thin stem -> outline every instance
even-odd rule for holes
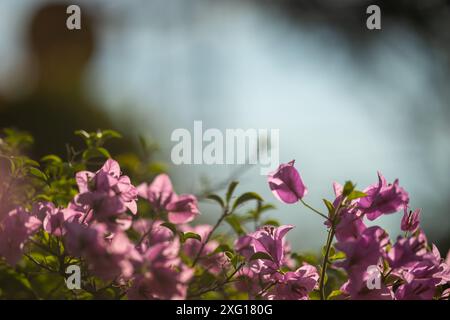
[[[272,283],[271,283],[260,291],[257,295],[259,297],[260,297],[271,288],[277,284],[277,281],[276,281]]]
[[[59,273],[55,270],[54,270],[43,264],[42,264],[29,255],[28,254],[24,254],[24,256],[25,256],[31,261],[41,268],[42,268],[52,273]]]
[[[36,241],[32,239],[29,240],[29,241],[39,248],[55,256],[59,256],[59,255],[43,245]]]
[[[325,300],[325,289],[324,287],[326,272],[328,264],[329,254],[331,246],[334,237],[335,231],[333,226],[329,231],[328,234],[326,245],[326,250],[322,266],[319,285],[319,291],[321,300]]]
[[[383,275],[383,280],[386,281],[388,277],[392,272],[394,270],[392,267],[387,273]]]
[[[153,219],[152,221],[149,228],[146,232],[144,232],[137,244],[136,243],[135,247],[139,247],[148,235],[150,235],[152,231],[153,227]]]
[[[203,241],[199,250],[193,262],[191,267],[194,267],[200,258],[201,255],[206,245],[211,238],[212,235],[219,226],[223,221],[228,214],[228,209],[229,208],[225,207],[222,214],[216,223],[211,231],[207,236],[205,240],[206,241]]]
[[[232,279],[237,273],[245,264],[246,263],[241,263],[225,280],[215,285],[210,288],[196,293],[190,296],[189,298],[197,297],[202,295],[203,294],[213,291],[215,291],[221,288],[228,283],[231,282]]]
[[[335,234],[335,225],[343,202],[343,198],[341,198],[337,207],[332,217],[331,225],[328,234],[326,245],[325,255],[323,260],[319,284],[319,292],[321,300],[325,300],[325,281],[326,273],[329,261],[329,255],[331,247]]]
[[[89,209],[86,213],[81,222],[81,224],[84,224],[86,220],[89,215],[93,210],[94,209]]]
[[[316,213],[321,216],[327,220],[329,220],[329,218],[324,214],[319,211],[308,204],[302,199],[300,199],[301,203],[306,207]]]

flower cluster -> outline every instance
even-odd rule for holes
[[[398,179],[389,184],[380,172],[378,182],[358,192],[350,181],[342,185],[333,183],[335,197],[332,201],[324,200],[328,213],[324,214],[304,201],[307,189],[294,165],[294,161],[282,165],[268,176],[268,185],[277,199],[286,204],[301,203],[321,217],[328,232],[327,240],[320,258],[294,253],[286,237],[294,229],[294,225],[281,225],[273,219],[261,220],[262,214],[273,207],[256,194],[249,192],[234,196],[237,183],[231,182],[224,197],[209,193],[200,198],[192,194],[176,194],[168,174],[158,173],[150,183],[142,183],[135,187],[129,176],[123,174],[118,162],[109,158],[98,171],[86,171],[86,164],[73,171],[74,178],[64,177],[68,182],[68,191],[55,192],[61,188],[61,178],[50,181],[51,170],[40,173],[35,170],[28,170],[46,181],[38,187],[43,191],[4,213],[0,213],[0,272],[7,269],[10,274],[18,274],[19,270],[38,268],[42,272],[58,276],[67,281],[66,267],[76,264],[81,268],[81,288],[76,289],[75,297],[97,298],[162,299],[218,298],[233,299],[285,299],[289,300],[324,299],[446,299],[449,295],[450,268],[448,256],[444,261],[435,245],[429,244],[420,224],[420,210],[409,210],[409,194],[400,186]],[[380,226],[367,226],[366,222],[403,210],[400,229],[405,233],[393,242]],[[196,223],[200,214],[198,202],[204,199],[215,201],[221,209],[220,217],[214,225]],[[52,157],[58,170],[74,167]],[[226,222],[237,236],[220,231]],[[61,289],[58,294],[70,298],[70,289]],[[256,202],[256,208],[241,212],[252,201]],[[5,202],[9,195],[2,191],[0,199]]]
[[[254,297],[258,295],[271,299],[277,299],[300,300],[308,299],[308,294],[316,287],[319,276],[317,272],[316,268],[306,263],[294,271],[285,271],[294,265],[293,261],[289,259],[288,254],[290,250],[284,238],[285,236],[293,227],[292,225],[285,225],[279,227],[265,226],[255,232],[240,238],[236,241],[236,247],[237,251],[250,261],[249,265],[240,271],[238,287],[244,286],[249,291],[250,295]]]
[[[382,174],[378,172],[378,183],[369,186],[362,191],[354,190],[354,186],[349,182],[344,186],[337,183],[333,184],[335,198],[333,202],[326,202],[329,212],[325,225],[330,229],[322,271],[326,269],[329,263],[329,254],[334,236],[337,241],[333,247],[343,253],[341,258],[330,267],[344,269],[348,277],[336,295],[343,299],[381,299],[414,300],[447,297],[450,278],[450,270],[449,257],[444,261],[435,245],[429,245],[419,222],[420,208],[413,211],[409,210],[409,195],[399,184],[398,179],[389,184]],[[303,199],[306,189],[292,161],[279,167],[276,173],[269,176],[269,186],[277,198],[286,203],[294,203]],[[405,234],[392,243],[386,231],[379,226],[366,227],[364,219],[372,221],[386,214],[391,214],[403,210],[404,214],[401,223],[401,229]],[[376,286],[371,285],[371,281],[378,282]]]

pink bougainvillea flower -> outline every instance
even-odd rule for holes
[[[440,285],[444,285],[450,282],[450,268],[441,257],[437,248],[433,244],[432,253],[427,250],[426,238],[422,233],[417,236],[409,238],[400,238],[389,254],[388,258],[389,264],[395,269],[392,273],[405,281],[400,285],[395,294],[395,298],[399,300],[428,300],[433,298],[436,292],[436,287]]]
[[[204,267],[211,273],[216,274],[223,271],[223,270],[229,263],[228,259],[223,252],[213,254],[215,249],[216,250],[220,243],[215,240],[211,239],[205,244],[204,244],[208,236],[211,232],[213,227],[210,225],[203,224],[192,227],[185,225],[180,228],[183,232],[192,232],[197,234],[201,237],[201,241],[194,239],[190,238],[186,240],[183,246],[183,250],[186,255],[192,258],[196,258],[199,253],[201,246],[203,245],[202,251],[199,257],[199,263]]]
[[[365,285],[365,280],[367,275],[367,271],[370,266],[378,265],[379,261],[385,254],[385,249],[389,242],[388,234],[381,228],[377,226],[366,228],[357,239],[350,239],[346,241],[336,243],[335,247],[346,254],[345,260],[337,262],[334,266],[343,268],[347,273],[350,282],[349,286],[353,289],[349,291],[353,294],[359,292],[361,288]]]
[[[94,210],[95,217],[101,221],[111,220],[112,216],[119,215],[129,209],[133,214],[137,214],[137,207],[136,203],[138,191],[131,183],[129,177],[125,176],[121,176],[120,168],[118,163],[112,159],[108,159],[100,170],[95,173],[87,171],[81,171],[76,174],[76,179],[80,193],[75,199],[76,204],[87,206]]]
[[[146,252],[142,255],[143,260],[139,267],[143,272],[135,277],[131,287],[127,294],[129,299],[146,299],[150,300],[157,299],[182,299],[186,298],[187,288],[188,283],[193,275],[193,269],[189,268],[183,264],[179,256],[180,245],[177,240],[159,243],[148,248]]]
[[[171,202],[165,207],[168,212],[168,218],[169,222],[176,224],[182,224],[190,222],[196,218],[200,213],[199,211],[196,197],[193,195],[182,195],[178,196],[175,196]]]
[[[174,235],[172,231],[166,227],[161,225],[165,222],[161,220],[139,219],[133,223],[133,228],[141,237],[138,243],[139,251],[144,252],[150,247],[156,244],[168,241],[173,241]]]
[[[445,258],[445,263],[450,266],[450,249],[447,253],[446,260]]]
[[[352,200],[349,207],[342,207],[339,211],[339,216],[336,221],[335,234],[337,240],[342,242],[347,240],[354,239],[358,238],[367,227],[366,226],[363,221],[363,215],[361,211],[354,208],[352,204],[356,203],[356,200]],[[333,201],[333,205],[336,209],[339,205],[342,200],[343,186],[335,181],[333,184],[333,189],[335,196],[335,200]],[[327,219],[324,223],[327,227],[331,228],[331,221]]]
[[[128,299],[135,300],[186,300],[188,284],[193,275],[193,270],[186,267],[184,265],[180,271],[174,268],[166,267],[159,268],[155,267],[152,271],[148,271],[138,275],[134,279],[131,287],[128,291],[127,294]]]
[[[367,228],[363,221],[362,216],[358,216],[358,212],[351,210],[345,209],[340,211],[339,216],[338,222],[335,229],[335,235],[337,240],[341,242],[353,239],[357,239]],[[329,225],[329,221],[327,221],[327,225]]]
[[[269,174],[268,179],[269,186],[275,196],[278,199],[283,202],[289,204],[295,203],[304,197],[307,193],[307,189],[304,184],[301,178],[299,173],[294,166],[294,160],[293,160],[286,164],[281,164],[276,171]]]
[[[381,228],[377,226],[373,226],[364,230],[358,238],[336,243],[335,247],[346,254],[346,258],[344,261],[336,263],[335,265],[343,268],[348,271],[355,269],[361,269],[366,270],[369,266],[378,264],[379,259],[383,256],[385,249],[389,242],[388,234]]]
[[[356,239],[351,237],[343,241],[336,243],[335,247],[346,254],[345,260],[337,262],[334,266],[341,267],[346,270],[349,280],[341,290],[354,299],[392,299],[392,293],[390,289],[383,286],[379,289],[375,289],[369,290],[367,286],[367,282],[369,275],[368,271],[370,267],[379,265],[381,258],[385,256],[385,252],[386,248],[389,243],[389,239],[387,233],[381,228],[377,226],[366,228]]]
[[[428,300],[432,299],[436,291],[436,287],[440,284],[444,284],[448,281],[444,281],[440,276],[442,269],[440,268],[439,261],[427,259],[409,265],[409,267],[402,270],[401,276],[406,281],[396,290],[395,296],[397,300]]]
[[[305,263],[303,266],[294,271],[290,271],[280,276],[276,283],[268,292],[264,294],[264,297],[270,300],[305,300],[309,299],[309,293],[317,286],[319,275],[315,267]]]
[[[172,198],[175,194],[171,181],[167,174],[159,174],[153,181],[150,185],[143,183],[138,186],[138,190],[139,196],[148,200],[154,209],[160,211],[165,210],[167,205],[171,202]]]
[[[73,210],[69,208],[54,208],[54,209],[47,211],[46,215],[43,221],[44,230],[51,234],[56,236],[60,236],[64,235],[66,231],[65,228],[65,222],[77,221],[84,215],[83,213]]]
[[[419,221],[421,210],[417,209],[413,211],[409,211],[407,207],[408,206],[405,206],[404,211],[404,215],[401,221],[401,230],[407,232],[414,232],[418,229],[419,225]]]
[[[448,288],[444,290],[441,296],[441,299],[448,300],[450,297],[450,288]]]
[[[388,184],[382,174],[378,173],[379,182],[370,186],[363,191],[367,196],[363,197],[358,200],[358,206],[363,212],[369,220],[374,220],[382,214],[387,214],[394,213],[402,209],[408,204],[409,200],[408,194],[404,189],[400,187],[398,179],[392,184]]]
[[[103,254],[91,260],[93,264],[94,270],[99,276],[108,279],[112,279],[118,275],[125,278],[130,278],[133,274],[134,270],[134,266],[142,261],[142,257],[136,249],[133,243],[132,243],[124,232],[116,232],[108,241],[106,248],[106,252],[102,252]]]
[[[116,194],[118,194],[128,210],[133,214],[136,215],[137,213],[137,205],[136,201],[137,201],[138,192],[136,188],[131,183],[131,179],[127,176],[121,176],[118,180],[115,190]]]
[[[250,299],[254,299],[258,293],[262,291],[263,289],[261,285],[265,285],[264,280],[259,272],[248,266],[244,266],[237,272],[235,286],[238,291],[247,293]]]
[[[140,196],[148,200],[156,212],[167,211],[168,215],[168,219],[171,223],[178,224],[182,224],[190,222],[197,217],[200,213],[198,209],[197,199],[194,195],[188,194],[180,195],[178,196],[175,192],[169,177],[165,174],[159,174],[150,185],[144,183],[138,186],[138,191]]]
[[[128,238],[125,233],[119,231],[111,235],[107,239],[108,231],[106,224],[98,223],[89,226],[83,225],[76,222],[70,222],[66,224],[67,232],[65,236],[65,242],[68,250],[72,255],[82,257],[88,262],[89,268],[94,274],[106,280],[121,277],[128,278],[133,275],[134,265],[138,263],[142,260],[140,255],[133,244]]]
[[[264,226],[252,233],[245,236],[241,237],[236,241],[235,246],[237,251],[246,258],[249,259],[254,254],[261,251],[271,257],[271,259],[258,259],[252,262],[253,265],[257,264],[258,267],[262,273],[273,273],[278,271],[286,262],[285,256],[286,248],[285,235],[295,226],[289,225],[284,225],[279,227],[269,226]]]
[[[24,246],[29,237],[36,233],[42,224],[40,220],[30,214],[22,208],[19,207],[9,212],[0,222],[0,256],[3,256],[10,265],[16,265],[22,255]]]
[[[187,239],[184,244],[183,249],[186,254],[191,257],[195,257],[199,252],[201,246],[206,240],[211,232],[213,228],[211,225],[204,224],[198,225],[194,227],[189,226],[185,225],[180,226],[181,231],[186,232],[192,232],[198,234],[201,238],[201,242],[196,239]],[[216,240],[209,240],[206,244],[200,256],[204,256],[209,254],[215,250],[219,244]]]
[[[41,221],[43,221],[47,215],[51,213],[56,209],[54,204],[51,202],[40,201],[35,203],[32,206],[32,215],[36,217]]]
[[[429,252],[416,256],[416,261],[405,261],[404,265],[401,269],[397,269],[395,273],[401,277],[405,281],[397,290],[395,296],[397,300],[429,300],[433,298],[436,292],[436,286],[443,285],[450,283],[450,267],[441,257],[437,247],[433,245],[432,248],[432,252]]]
[[[117,196],[109,193],[99,192],[89,192],[80,194],[75,197],[75,201],[77,204],[86,205],[88,206],[89,210],[92,210],[93,218],[101,222],[112,221],[116,217],[126,212],[126,207],[121,199]]]
[[[450,250],[445,260],[441,257],[440,253],[437,247],[433,244],[432,247],[432,251],[434,258],[432,261],[437,265],[438,265],[439,269],[437,273],[433,275],[434,277],[439,279],[441,280],[439,284],[441,284],[450,283],[450,260],[449,262],[450,254]]]
[[[415,280],[409,283],[406,283],[399,286],[395,293],[395,300],[431,300],[435,294],[436,288],[436,280],[432,278],[428,278],[426,279],[421,279]]]
[[[425,234],[421,231],[417,236],[409,237],[410,238],[399,237],[387,255],[387,260],[391,268],[405,268],[412,264],[415,264],[416,262],[428,259],[435,260],[435,256],[427,250],[427,240]]]
[[[380,288],[375,288],[369,289],[367,285],[368,276],[367,272],[362,275],[362,281],[348,281],[341,286],[340,290],[343,294],[344,297],[348,297],[353,300],[393,300],[394,294],[391,289],[382,282],[380,284]]]
[[[86,225],[75,222],[66,223],[65,227],[67,231],[64,238],[65,244],[69,253],[76,257],[80,257],[86,253],[90,251],[92,252],[101,251],[104,246],[104,236],[106,232],[106,226],[103,224],[95,224],[90,227]]]

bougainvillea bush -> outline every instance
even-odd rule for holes
[[[396,179],[392,184],[379,172],[377,181],[360,191],[350,182],[332,184],[336,198],[324,201],[323,209],[316,209],[307,204],[307,188],[292,161],[282,165],[267,177],[267,183],[281,206],[300,204],[299,215],[309,211],[320,216],[328,235],[321,253],[316,255],[294,252],[286,240],[286,234],[296,232],[293,224],[281,225],[275,220],[276,210],[256,193],[239,191],[238,182],[230,182],[223,191],[193,195],[175,190],[168,175],[145,154],[139,156],[130,154],[111,157],[104,142],[121,135],[111,130],[88,133],[82,130],[76,133],[84,140],[86,147],[80,151],[68,146],[66,155],[48,155],[36,161],[24,156],[33,138],[26,134],[5,129],[0,142],[0,298],[12,299],[283,299],[296,300],[321,299],[449,299],[450,259],[445,260],[435,245],[429,243],[420,226],[421,211],[408,206],[409,196]],[[379,226],[366,226],[367,221],[375,221],[384,214],[403,214],[400,227],[403,235],[394,240]],[[199,216],[209,214],[199,210],[198,201],[209,201],[217,205],[221,213],[215,225],[197,223]],[[79,269],[79,284],[74,276]]]

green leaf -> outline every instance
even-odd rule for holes
[[[106,130],[102,131],[102,137],[105,138],[122,138],[122,136],[119,132],[112,130]]]
[[[96,150],[102,155],[106,158],[111,158],[111,156],[108,150],[102,147],[97,147]]]
[[[333,262],[333,261],[345,259],[346,257],[345,253],[340,251],[339,251],[334,254],[329,256],[329,261]]]
[[[44,173],[40,170],[34,167],[29,167],[31,168],[28,168],[29,173],[35,177],[42,180],[46,182],[48,179],[48,178],[45,173]]]
[[[234,260],[233,259],[235,255],[234,256],[233,252],[229,251],[225,251],[224,253],[230,260]]]
[[[44,162],[57,163],[61,163],[63,162],[61,158],[56,155],[51,154],[53,155],[48,155],[41,158],[41,161]]]
[[[320,294],[318,290],[314,290],[310,292],[309,295],[309,299],[312,300],[320,300]]]
[[[52,201],[52,197],[49,196],[44,194],[40,194],[35,197],[34,196],[34,201],[40,201],[38,200],[44,201],[52,202],[50,201]]]
[[[165,222],[160,225],[163,226],[167,228],[172,231],[172,232],[175,236],[177,233],[177,229],[175,225],[169,222]]]
[[[97,147],[95,148],[90,148],[84,151],[83,154],[83,158],[84,160],[88,160],[92,158],[104,157],[105,158],[111,158],[111,156],[107,150],[105,148],[101,147]]]
[[[349,201],[353,200],[367,196],[368,195],[363,192],[356,190],[354,190],[348,195],[347,200]]]
[[[182,243],[183,243],[188,239],[193,239],[197,240],[201,242],[202,240],[200,235],[192,232],[185,232],[187,233],[180,232],[180,238]]]
[[[241,225],[241,223],[239,219],[236,215],[232,215],[225,218],[226,221],[238,235],[242,235],[246,233],[245,232]]]
[[[222,198],[219,196],[215,194],[211,194],[206,197],[206,198],[212,200],[216,202],[223,208],[225,207],[225,204]]]
[[[335,254],[335,250],[333,246],[331,246],[329,251],[329,255],[328,255],[329,257],[334,255]],[[326,252],[326,245],[322,247],[322,256],[325,256]]]
[[[333,213],[335,209],[332,203],[329,201],[325,199],[323,199],[323,201],[327,208],[329,215]]]
[[[14,160],[9,157],[7,157],[8,160],[10,164],[10,171],[12,176],[14,176],[16,171],[16,166]]]
[[[84,130],[78,130],[73,133],[76,135],[82,137],[82,138],[87,140],[91,138],[90,137],[89,133]]]
[[[274,205],[270,204],[267,204],[263,205],[259,207],[259,211],[260,213],[270,210],[276,209],[276,207]]]
[[[328,295],[327,300],[331,300],[337,297],[342,295],[344,293],[340,290],[334,290]]]
[[[233,250],[228,244],[220,244],[214,251],[213,253],[230,252],[234,251]]]
[[[28,279],[22,274],[18,273],[13,269],[4,265],[0,264],[0,297],[3,299],[36,299],[38,298],[32,289],[31,285]]]
[[[245,261],[245,259],[242,255],[236,254],[230,259],[232,264],[235,270],[237,267],[240,263]]]
[[[273,261],[273,258],[268,254],[264,252],[256,252],[250,257],[249,261],[258,260],[268,260]]]
[[[312,265],[316,265],[320,263],[319,259],[318,259],[317,255],[310,253],[306,253],[301,255],[295,252],[291,254],[291,257],[296,261],[298,265],[301,265],[306,262],[307,263]]]
[[[26,158],[24,158],[24,162],[26,165],[36,167],[40,167],[40,164],[37,162],[33,160]]]
[[[229,186],[226,195],[226,203],[230,203],[229,202],[232,196],[235,189],[239,183],[240,182],[234,181],[232,181]]]
[[[239,206],[245,203],[246,202],[253,200],[260,201],[262,202],[263,200],[257,193],[253,192],[246,192],[238,197],[235,201],[232,208],[231,212],[232,212]]]
[[[350,195],[353,191],[355,187],[355,185],[350,181],[346,181],[344,185],[343,192],[343,196],[346,197]]]

